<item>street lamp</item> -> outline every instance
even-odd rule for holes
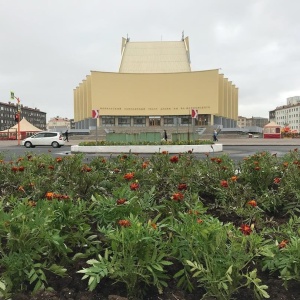
[[[16,98],[13,91],[11,91],[11,99],[16,99],[17,101],[17,111],[16,118],[15,118],[18,124],[17,134],[18,144],[19,146],[20,144],[20,123],[21,111],[20,100],[17,96]]]

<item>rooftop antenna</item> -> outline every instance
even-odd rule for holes
[[[184,31],[182,31],[182,41],[184,41]]]
[[[128,32],[127,35],[127,42],[131,41],[130,40],[129,36],[128,38]]]

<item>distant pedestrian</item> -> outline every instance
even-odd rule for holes
[[[163,137],[165,141],[167,141],[167,137],[168,138],[166,130],[164,130]]]
[[[213,135],[213,141],[218,141],[217,134],[218,136],[218,134],[217,130],[214,130]]]
[[[65,139],[64,140],[68,142],[69,142],[68,136],[69,136],[68,130],[66,130],[65,135]]]

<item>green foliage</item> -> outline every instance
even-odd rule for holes
[[[267,298],[266,286],[257,275],[264,271],[280,277],[286,288],[291,280],[299,281],[300,203],[300,159],[298,151],[294,150],[281,158],[266,152],[258,153],[247,158],[237,165],[227,155],[215,156],[206,153],[201,157],[188,153],[175,154],[157,153],[146,158],[130,153],[108,158],[98,156],[87,163],[83,163],[84,155],[72,155],[61,158],[29,152],[23,157],[17,157],[10,162],[0,161],[0,297],[6,297],[26,288],[30,292],[48,288],[50,275],[67,276],[70,269],[75,269],[80,260],[87,261],[88,266],[81,271],[91,290],[101,284],[101,280],[106,277],[127,287],[128,296],[141,299],[148,288],[156,288],[159,293],[172,281],[185,290],[192,291],[200,287],[207,294],[223,299],[232,299],[241,288],[247,287],[252,290],[256,298]],[[240,228],[242,224],[249,227],[244,234]],[[131,184],[137,184],[133,190]]]
[[[139,297],[141,291],[150,285],[154,286],[160,291],[167,286],[167,281],[168,277],[165,267],[172,264],[167,258],[166,246],[163,242],[164,233],[160,228],[161,225],[156,225],[155,223],[159,216],[152,221],[147,222],[131,215],[128,219],[130,226],[122,227],[100,228],[100,232],[105,235],[107,247],[103,256],[98,255],[98,259],[87,260],[87,263],[92,266],[84,269],[78,272],[84,274],[83,279],[89,278],[88,286],[91,291],[95,288],[102,278],[108,277],[116,281],[125,283],[129,297]]]

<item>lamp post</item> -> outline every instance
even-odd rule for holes
[[[14,92],[11,91],[11,99],[16,99],[17,101],[17,112],[15,118],[16,116],[15,120],[16,118],[18,123],[17,130],[17,135],[18,145],[20,145],[20,120],[21,112],[20,99],[17,97],[15,97]]]

